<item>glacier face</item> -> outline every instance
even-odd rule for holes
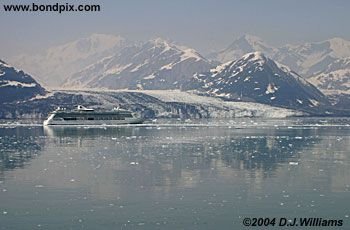
[[[294,110],[275,107],[272,106],[246,102],[230,102],[217,98],[196,95],[192,93],[175,90],[146,91],[107,91],[103,92],[99,91],[56,91],[48,97],[11,104],[8,104],[0,108],[0,118],[44,118],[50,112],[59,106],[67,108],[75,108],[79,103],[92,108],[98,108],[111,109],[118,106],[138,113],[143,117],[147,119],[160,118],[179,118],[183,119],[194,118],[226,118],[249,117],[280,118],[307,115],[307,113]]]

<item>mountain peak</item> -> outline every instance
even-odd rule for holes
[[[227,69],[225,68],[230,68],[230,70],[233,66],[242,65],[240,66],[245,66],[249,63],[253,64],[257,63],[259,67],[260,66],[263,66],[266,62],[267,64],[268,59],[263,53],[259,51],[257,51],[253,52],[247,53],[240,58],[235,60],[231,60],[222,64],[221,64],[210,70],[211,73],[215,73],[222,72],[220,71]]]
[[[332,43],[345,43],[350,42],[350,41],[347,40],[339,37],[336,37],[326,40]]]
[[[1,94],[0,103],[7,102],[21,101],[29,99],[39,95],[44,95],[46,91],[44,88],[29,75],[20,70],[16,69],[16,68],[5,63],[4,61],[0,60],[0,88]]]
[[[260,37],[253,35],[249,34],[245,34],[241,36],[237,39],[236,40],[236,41],[240,41],[244,40],[250,42],[248,43],[253,43],[258,42],[263,43],[262,39]]]
[[[266,61],[267,59],[267,57],[261,52],[259,51],[255,51],[257,52],[253,52],[245,54],[245,55],[241,58],[245,60],[260,61]]]
[[[309,109],[321,105],[327,105],[328,102],[325,96],[313,86],[294,72],[268,58],[261,52],[252,52],[244,55],[238,60],[223,64],[213,69],[209,72],[194,75],[186,89],[194,89],[209,95],[225,98],[225,100],[255,101],[256,102],[285,107],[301,108],[301,107]]]
[[[184,60],[189,58],[193,58],[197,60],[205,59],[194,49],[186,46],[176,44],[170,40],[159,37],[151,40],[147,43],[145,44],[150,44],[163,50],[163,52],[167,51],[172,50],[180,54],[181,56],[181,60]]]
[[[114,35],[102,34],[91,34],[91,35],[65,44],[50,48],[47,52],[57,52],[57,50],[61,50],[65,51],[74,49],[74,52],[84,52],[82,53],[90,52],[94,52],[95,50],[104,49],[104,46],[111,48],[125,40],[123,37]]]
[[[265,53],[267,55],[271,56],[272,54],[275,50],[276,49],[266,44],[262,39],[258,37],[253,35],[246,34],[236,39],[225,49],[217,53],[213,54],[214,59],[215,59],[223,63],[232,60],[239,59],[245,54],[258,51]]]
[[[134,89],[138,88],[147,89],[178,89],[183,82],[187,81],[190,76],[197,72],[204,72],[211,68],[212,64],[193,49],[180,45],[174,43],[162,38],[157,38],[132,46],[126,47],[116,54],[101,60],[77,73],[68,79],[64,85],[67,86],[77,85],[85,87],[117,89]]]
[[[156,37],[158,38],[151,39],[150,42],[156,45],[169,46],[173,43],[169,40],[161,37]]]
[[[85,38],[97,39],[101,39],[99,38],[106,39],[108,38],[113,39],[123,39],[123,37],[119,35],[103,34],[95,33]]]

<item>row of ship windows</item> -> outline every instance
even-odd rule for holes
[[[63,120],[61,119],[66,120],[125,120],[125,117],[98,117],[94,118],[90,117],[66,117],[64,118],[55,118],[52,120]]]

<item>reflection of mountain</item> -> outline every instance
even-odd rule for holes
[[[205,128],[187,127],[126,127],[122,128],[103,129],[97,128],[51,128],[45,133],[54,139],[55,146],[69,148],[65,151],[75,151],[79,148],[77,159],[83,158],[89,162],[79,162],[77,170],[85,172],[86,175],[97,174],[99,178],[104,177],[99,173],[106,173],[113,176],[114,183],[133,186],[156,186],[166,187],[179,185],[186,187],[194,187],[208,171],[215,177],[224,172],[229,174],[232,170],[247,171],[253,173],[263,174],[267,176],[273,175],[280,165],[289,161],[299,161],[299,155],[303,148],[312,146],[319,141],[318,137],[309,138],[315,131],[308,129],[281,129],[239,129],[210,127]],[[82,173],[77,171],[77,176]]]
[[[226,164],[234,168],[241,167],[248,170],[260,169],[271,172],[277,168],[279,163],[284,163],[290,161],[298,161],[299,159],[300,150],[304,148],[308,140],[303,138],[295,138],[295,136],[278,136],[253,137],[251,138],[243,137],[232,139],[226,149],[231,149],[223,154],[222,159]],[[310,134],[310,130],[303,130],[302,136],[307,136]]]
[[[22,128],[5,129],[1,128],[0,131],[1,135],[0,142],[0,175],[5,171],[12,170],[18,168],[22,168],[26,166],[31,160],[39,155],[42,147],[38,140],[32,138],[33,136],[37,136],[42,135],[41,128],[30,129]]]
[[[303,170],[308,173],[310,164],[313,169],[321,166],[314,154],[315,150],[319,151],[324,146],[328,146],[324,141],[331,136],[339,135],[339,129],[285,128],[294,123],[287,123],[283,126],[252,126],[260,121],[251,120],[245,120],[238,123],[251,123],[250,128],[238,129],[223,126],[217,127],[190,127],[186,126],[172,127],[132,127],[110,128],[76,128],[72,127],[62,128],[57,127],[45,129],[43,135],[42,128],[29,128],[3,129],[1,141],[1,171],[26,166],[31,159],[40,154],[30,165],[23,170],[14,170],[17,180],[33,181],[36,185],[41,185],[48,188],[71,189],[81,189],[98,199],[116,199],[130,197],[138,193],[143,193],[141,198],[154,196],[165,197],[171,194],[174,189],[182,188],[186,189],[201,188],[204,184],[211,186],[213,181],[227,182],[233,184],[242,184],[246,179],[253,186],[262,186],[272,180],[280,180],[289,176],[285,174],[286,167],[292,167],[295,173]],[[299,166],[289,166],[287,162],[299,162]],[[347,143],[343,141],[343,145],[339,150],[346,149]],[[315,175],[314,171],[303,175]]]

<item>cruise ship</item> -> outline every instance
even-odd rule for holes
[[[133,124],[141,124],[143,121],[143,119],[135,116],[133,113],[127,110],[116,108],[110,111],[96,110],[82,106],[83,105],[78,105],[76,109],[72,110],[67,110],[63,108],[59,108],[49,114],[48,118],[44,121],[43,126],[58,125],[110,125]]]

